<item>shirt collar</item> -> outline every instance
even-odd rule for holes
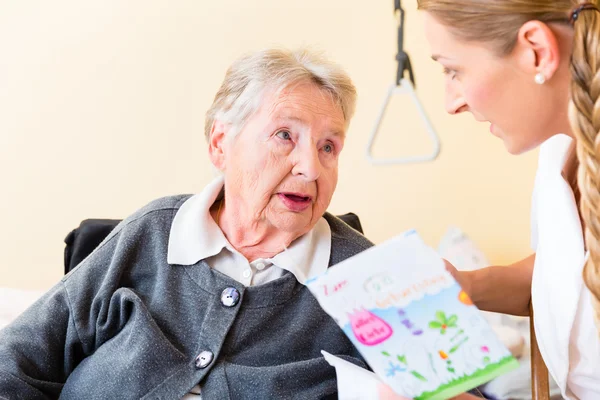
[[[210,208],[221,193],[224,185],[223,177],[220,176],[207,185],[204,190],[185,201],[175,215],[171,228],[169,238],[167,260],[169,264],[192,265],[202,260],[220,253],[224,247],[230,251],[235,252],[210,214]],[[295,240],[287,249],[273,257],[265,260],[292,273],[300,283],[325,272],[328,268],[331,250],[331,231],[329,225],[325,219],[321,217],[309,232]]]
[[[220,194],[223,187],[223,177],[220,176],[207,185],[202,191],[185,201],[175,215],[170,231],[168,247],[167,261],[169,264],[192,265],[201,260],[218,254],[228,243],[222,232],[210,214],[210,208]]]
[[[326,272],[329,264],[331,249],[331,230],[329,225],[325,219],[321,217],[313,228],[309,232],[297,239],[286,249],[272,258],[271,262],[275,265],[288,271],[294,274],[297,280],[303,284],[309,279],[313,278]]]

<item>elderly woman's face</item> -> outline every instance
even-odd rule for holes
[[[345,140],[345,122],[343,114],[330,95],[311,83],[304,83],[282,91],[279,95],[272,92],[266,92],[261,106],[234,139],[224,139],[222,161],[215,164],[225,173],[225,187],[227,206],[233,205],[243,221],[265,222],[277,229],[302,235],[312,228],[328,207],[337,183],[338,173],[338,159]]]

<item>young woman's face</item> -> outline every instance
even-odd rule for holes
[[[535,56],[533,49],[528,53],[527,49],[517,45],[511,54],[504,56],[499,56],[483,43],[467,42],[458,40],[447,27],[438,22],[432,15],[426,12],[425,21],[426,36],[431,48],[433,58],[443,66],[445,75],[446,109],[451,115],[469,111],[477,121],[489,123],[490,133],[502,139],[509,153],[519,154],[534,148],[551,136],[559,132],[557,126],[564,125],[560,119],[568,120],[567,110],[568,93],[556,93],[557,85],[535,83],[535,66],[529,67],[528,62],[535,63]]]

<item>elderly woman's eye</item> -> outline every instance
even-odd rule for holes
[[[283,130],[276,133],[276,135],[280,138],[284,140],[291,140],[291,134],[287,131]]]
[[[333,146],[330,144],[328,144],[324,146],[323,149],[326,153],[332,153],[333,151]]]

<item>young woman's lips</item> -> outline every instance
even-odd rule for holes
[[[290,210],[295,212],[299,212],[303,211],[309,207],[312,203],[312,199],[311,197],[301,193],[279,193],[278,195],[286,207]]]

